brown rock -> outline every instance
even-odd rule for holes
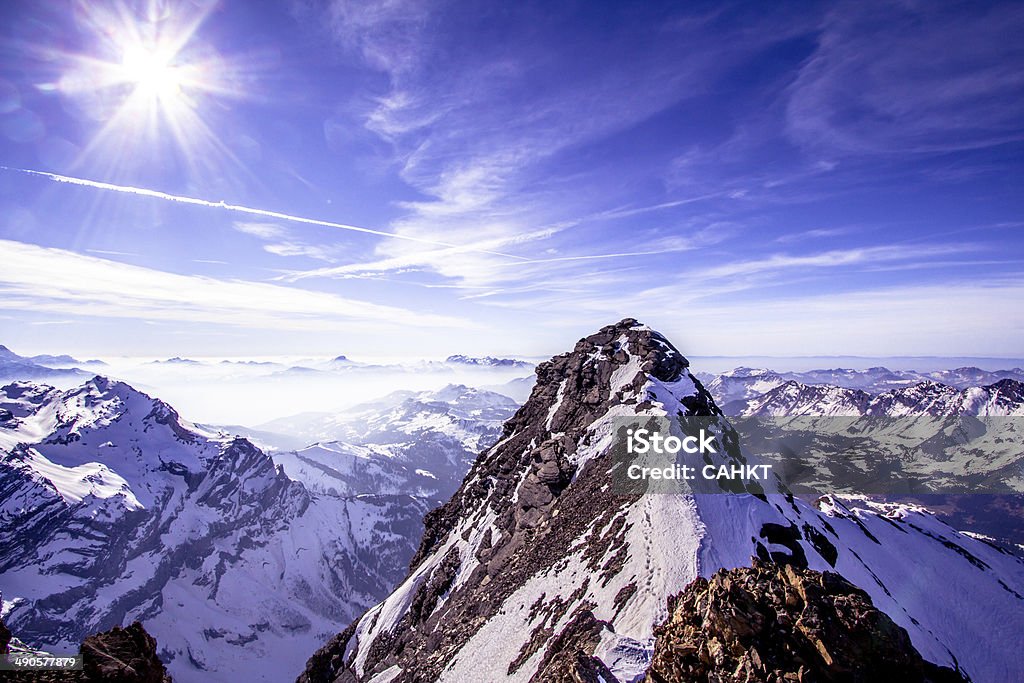
[[[812,681],[816,683],[951,683],[965,680],[956,672],[923,660],[913,646],[906,631],[873,606],[868,595],[838,575],[756,561],[752,567],[718,571],[709,581],[700,577],[669,602],[670,618],[655,630],[656,644],[648,679],[653,683],[681,683],[686,682],[733,683],[759,681]]]

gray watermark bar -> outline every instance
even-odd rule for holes
[[[1024,493],[1024,416],[810,417],[659,417],[617,418],[613,423],[615,435],[609,454],[614,459],[613,486],[617,493],[760,493],[897,495],[918,494],[1001,494]]]

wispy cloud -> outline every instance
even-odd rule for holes
[[[959,254],[978,248],[968,244],[946,244],[942,245],[890,245],[832,250],[804,255],[776,254],[761,258],[733,262],[697,270],[687,276],[698,280],[731,278],[765,272],[775,274],[787,271],[871,265],[895,261],[918,262],[940,256]]]
[[[348,245],[336,243],[328,244],[316,244],[304,239],[294,231],[275,223],[259,222],[237,221],[232,226],[241,233],[253,236],[268,243],[263,245],[263,250],[268,253],[284,257],[305,257],[328,262],[336,263],[345,252],[351,250]]]
[[[853,228],[845,227],[843,228],[813,229],[781,235],[774,240],[779,243],[792,243],[805,242],[809,240],[820,240],[850,234],[854,232]]]
[[[894,154],[940,152],[988,147],[1024,139],[1024,74],[1020,71],[1018,46],[1009,36],[1024,34],[1024,13],[1018,3],[957,4],[860,2],[837,4],[823,21],[817,49],[792,85],[786,113],[789,133],[800,144],[847,154]]]
[[[345,250],[345,245],[320,245],[289,241],[266,244],[263,248],[266,252],[280,256],[289,257],[300,256],[328,262],[337,262]]]
[[[256,237],[263,240],[271,240],[282,239],[288,236],[288,232],[282,227],[275,223],[247,221],[235,221],[233,224],[234,229],[242,233]]]
[[[668,108],[702,95],[714,79],[769,45],[807,29],[808,22],[795,15],[771,22],[772,32],[758,32],[743,19],[729,32],[744,39],[732,40],[715,26],[719,15],[696,13],[654,30],[645,25],[645,39],[638,42],[629,25],[584,39],[606,43],[618,56],[581,64],[572,54],[573,37],[560,34],[563,24],[544,22],[525,5],[511,11],[517,16],[501,23],[513,32],[528,26],[527,41],[504,35],[517,49],[475,43],[473,60],[460,59],[451,35],[427,28],[468,20],[446,3],[392,0],[365,3],[336,0],[327,4],[326,22],[342,45],[388,77],[388,90],[362,110],[362,125],[389,143],[400,178],[426,198],[399,203],[406,213],[390,223],[396,233],[432,240],[509,245],[525,237],[539,249],[523,260],[524,266],[654,256],[665,251],[661,246],[646,246],[650,239],[633,239],[625,246],[609,225],[656,214],[682,211],[701,202],[731,197],[733,189],[696,193],[683,191],[645,203],[618,200],[628,195],[605,177],[581,193],[579,179],[567,182],[579,169],[558,169],[560,156],[631,128]],[[380,242],[372,259],[287,277],[338,277],[416,267],[463,284],[522,285],[538,272],[479,255],[454,257],[442,250],[416,251],[403,244]]]
[[[344,330],[369,325],[381,330],[402,326],[464,329],[471,323],[444,315],[421,312],[318,292],[271,284],[176,274],[19,242],[0,240],[0,251],[4,256],[5,267],[0,270],[0,307],[11,310],[106,317],[206,323],[252,328],[276,329],[284,326],[296,330]]]
[[[117,256],[136,257],[140,255],[138,253],[122,251],[120,250],[96,249],[91,248],[84,250],[90,253],[105,255]]]

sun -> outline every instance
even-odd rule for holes
[[[120,65],[120,69],[124,81],[134,88],[135,92],[147,98],[169,102],[183,97],[183,89],[186,84],[183,69],[172,64],[173,55],[169,55],[157,49],[151,49],[137,44],[125,48]]]
[[[218,125],[231,101],[250,97],[256,73],[249,64],[223,57],[217,47],[199,31],[217,2],[137,3],[126,0],[109,0],[99,3],[75,3],[77,24],[82,37],[81,51],[56,53],[62,70],[53,88],[75,106],[68,109],[95,130],[72,164],[101,163],[108,169],[129,168],[174,154],[189,170],[220,167],[226,162],[238,163],[221,138],[222,125]]]

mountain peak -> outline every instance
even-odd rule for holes
[[[454,528],[455,521],[487,506],[501,514],[512,514],[511,524],[528,527],[543,523],[556,499],[588,461],[600,456],[603,450],[593,437],[610,418],[640,415],[721,415],[711,396],[688,371],[689,362],[663,335],[629,317],[578,341],[573,349],[537,366],[537,381],[528,401],[505,423],[501,440],[489,450],[482,452],[459,490],[449,502],[427,515],[425,533],[412,566],[444,542]]]
[[[626,318],[618,323],[604,327],[596,333],[580,341],[576,347],[600,345],[601,357],[614,360],[623,358],[615,355],[622,351],[641,360],[641,369],[660,381],[677,381],[689,366],[689,361],[660,333],[632,318]]]
[[[638,414],[658,401],[673,414],[678,411],[669,407],[674,403],[683,403],[688,414],[711,415],[720,413],[710,395],[688,371],[689,362],[663,335],[630,317],[577,341],[573,351],[559,355],[536,367],[537,381],[529,401],[505,429],[510,433],[524,424],[545,426],[551,433],[579,431],[616,406],[633,406],[621,410],[627,414]]]

